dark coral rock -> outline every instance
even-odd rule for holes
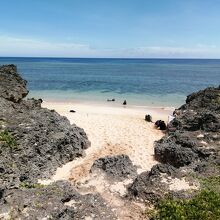
[[[161,173],[168,174],[170,176],[176,176],[177,169],[174,167],[168,164],[157,164],[155,165],[151,168],[150,175],[160,175]]]
[[[160,140],[155,143],[155,159],[163,163],[167,163],[172,165],[176,167],[179,167],[190,164],[191,162],[195,162],[198,158],[198,156],[196,152],[198,143],[192,138],[190,138],[189,133],[184,133],[175,132],[175,133],[171,135],[168,137],[166,136]]]
[[[210,87],[203,90],[193,93],[188,96],[187,95],[186,104],[181,107],[180,109],[187,109],[187,108],[200,110],[201,108],[208,109],[212,111],[216,111],[220,110],[220,86],[217,88]]]
[[[118,179],[122,179],[130,177],[133,177],[137,175],[137,170],[130,159],[127,155],[120,155],[116,156],[108,156],[101,158],[97,159],[93,164],[91,168],[91,172],[93,172],[95,170],[100,169],[105,172],[108,176]]]
[[[218,152],[219,147],[218,138],[220,131],[220,87],[216,88],[208,88],[204,90],[192,94],[187,97],[186,104],[182,106],[174,112],[175,118],[176,119],[172,120],[168,126],[168,134],[163,138],[159,141],[155,143],[155,157],[158,161],[171,164],[177,167],[183,166],[200,161],[209,159],[212,160],[212,158],[219,157]],[[201,139],[196,137],[200,134],[204,134]]]
[[[44,178],[49,179],[58,167],[76,158],[84,155],[84,151],[90,144],[84,130],[69,122],[66,117],[62,117],[57,113],[41,107],[42,100],[31,99],[25,100],[21,99],[27,95],[26,82],[18,74],[14,65],[0,67],[0,166],[0,218],[7,219],[63,219],[67,220],[74,219],[116,219],[114,214],[106,204],[104,199],[99,194],[93,194],[81,195],[67,182],[58,182],[48,185],[41,185],[37,184],[38,180]]]
[[[165,164],[158,164],[154,166],[153,166],[150,172],[144,172],[137,176],[137,177],[134,181],[128,188],[128,196],[134,198],[141,199],[153,203],[164,197],[165,194],[169,191],[169,187],[166,183],[161,181],[162,180],[161,175],[166,174],[171,177],[176,175],[176,169],[173,167],[169,165]]]
[[[1,152],[0,157],[5,173],[5,178],[4,182],[8,184],[16,184],[19,180],[20,176],[25,175],[31,181],[37,178],[46,178],[52,174],[59,166],[72,160],[77,157],[84,155],[84,151],[90,144],[84,131],[74,125],[70,125],[69,121],[55,112],[37,107],[33,107],[31,103],[29,106],[28,101],[27,102],[19,104],[19,113],[15,108],[11,113],[9,112],[4,118],[6,123],[5,128],[16,141],[17,145],[12,148],[6,148]],[[3,116],[2,113],[0,108],[0,117]]]
[[[145,115],[145,121],[150,122],[152,122],[152,116],[150,115]]]
[[[5,196],[4,202],[5,203],[1,204],[0,214],[2,209],[3,210],[10,215],[11,219],[53,219],[57,220],[62,219],[68,220],[75,219],[83,219],[91,217],[95,219],[116,219],[110,208],[106,204],[104,200],[97,194],[94,195],[90,194],[85,195],[81,195],[72,187],[70,183],[64,181],[60,181],[54,183],[47,186],[42,185],[32,188],[26,188],[22,187],[16,190],[8,190]]]
[[[28,94],[28,90],[26,88],[26,81],[22,79],[20,75],[17,73],[17,69],[15,65],[6,65],[0,67],[0,97],[2,97],[13,102],[18,102]]]
[[[48,178],[51,174],[55,172],[56,168],[72,160],[77,157],[84,155],[84,150],[91,145],[90,144],[84,131],[75,125],[71,125],[67,118],[61,116],[57,113],[41,107],[42,101],[33,99],[23,100],[21,99],[27,94],[26,83],[18,74],[15,66],[12,65],[0,67],[0,75],[1,79],[0,84],[0,132],[6,132],[9,143],[7,144],[0,144],[0,152],[1,170],[4,172],[0,179],[0,186],[3,188],[17,187],[20,183],[22,181],[36,182],[38,178]],[[8,96],[5,94],[11,94]]]
[[[190,163],[195,161],[198,157],[197,157],[196,153],[193,152],[192,149],[188,148],[182,148],[180,145],[163,143],[160,146],[159,142],[155,148],[155,159],[163,163],[167,163],[172,165],[176,167],[180,167],[185,165],[189,165]]]

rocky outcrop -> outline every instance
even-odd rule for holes
[[[1,123],[0,127],[2,136],[6,136],[2,138],[0,145],[0,157],[1,161],[0,168],[3,174],[3,178],[0,179],[1,186],[10,187],[17,186],[22,181],[35,181],[40,178],[47,178],[55,171],[57,167],[67,162],[72,160],[76,157],[83,156],[83,151],[89,146],[89,142],[84,131],[74,125],[70,125],[69,121],[55,112],[40,107],[40,103],[35,100],[21,101],[18,103],[13,103],[7,100],[0,98],[0,119]]]
[[[160,140],[156,143],[155,152],[155,158],[161,162],[171,164],[176,167],[180,167],[185,165],[189,165],[192,162],[198,160],[198,156],[197,152],[198,146],[197,140],[191,139],[190,138],[190,133],[188,132],[183,133],[177,132],[176,133],[169,136],[168,137],[166,136]],[[202,144],[199,145],[202,146]]]
[[[128,188],[128,195],[131,197],[141,199],[145,201],[149,201],[149,202],[153,203],[164,197],[164,196],[169,190],[168,185],[162,181],[162,178],[164,174],[174,177],[176,173],[175,174],[176,171],[174,167],[165,164],[158,164],[154,166],[153,166],[151,170],[152,171],[141,173]]]
[[[184,131],[197,131],[199,130],[207,132],[219,132],[220,128],[220,87],[216,88],[211,87],[192,94],[187,96],[186,103],[174,112],[175,118],[169,125],[169,131],[181,130]]]
[[[213,159],[211,160],[219,159],[219,153],[220,127],[220,87],[216,88],[208,88],[202,91],[197,92],[192,94],[187,97],[186,104],[182,106],[174,112],[175,118],[168,126],[168,133],[165,137],[158,141],[155,145],[155,158],[159,161],[163,163],[168,163],[176,167],[184,166],[193,163]]]
[[[84,155],[84,150],[91,145],[84,131],[75,125],[71,125],[67,118],[61,116],[57,113],[41,107],[42,100],[29,99],[27,100],[22,99],[28,94],[26,87],[26,83],[18,74],[14,65],[0,67],[0,162],[0,219],[83,219],[87,218],[103,219],[103,215],[107,219],[114,219],[116,218],[99,194],[89,194],[82,196],[67,182],[56,182],[50,185],[38,185],[38,179],[50,178],[57,168],[63,164],[73,160],[73,159]]]
[[[72,160],[77,157],[83,156],[83,151],[89,146],[89,142],[84,131],[74,125],[70,125],[69,121],[55,112],[51,112],[50,110],[41,108],[40,103],[35,100],[30,100],[26,101],[22,101],[18,104],[12,103],[8,101],[4,101],[7,107],[8,108],[0,108],[1,133],[13,140],[12,143],[5,143],[3,140],[0,144],[0,159],[2,162],[0,168],[4,174],[0,181],[3,186],[10,187],[18,186],[21,181],[33,182],[41,178],[47,178],[61,165]],[[0,105],[3,103],[0,99]],[[8,114],[4,114],[6,110]]]
[[[0,67],[0,97],[1,97],[13,102],[17,102],[21,101],[28,93],[28,91],[26,88],[26,84],[27,82],[21,78],[21,76],[17,74],[17,69],[15,65],[6,65]]]
[[[108,176],[115,179],[122,180],[126,178],[130,178],[136,176],[137,174],[137,169],[133,164],[129,157],[126,155],[121,154],[123,155],[112,156],[108,156],[101,158],[97,159],[93,164],[91,168],[91,172],[93,172],[96,170],[102,170]]]
[[[5,202],[0,208],[3,213],[0,213],[0,220],[2,216],[5,219],[24,219],[28,220],[37,219],[63,219],[67,220],[78,219],[97,219],[101,220],[105,215],[105,219],[109,220],[116,219],[115,215],[107,205],[100,195],[97,194],[93,195],[94,194],[81,195],[72,187],[70,183],[66,182],[60,181],[47,186],[39,185],[32,186],[25,185],[16,190],[16,194],[13,190],[8,190],[5,194],[4,198]]]
[[[203,179],[210,176],[220,176],[220,170],[219,168],[220,160],[220,87],[216,88],[208,88],[188,96],[185,104],[178,109],[174,111],[175,119],[168,124],[167,134],[161,139],[155,143],[155,159],[162,163],[154,166],[151,171],[141,173],[128,188],[128,196],[132,198],[139,199],[153,203],[163,198],[167,195],[177,198],[188,198],[193,195],[186,190],[190,188],[195,189],[200,186],[198,179]],[[178,184],[177,189],[173,190],[171,186],[175,183],[176,180]],[[188,187],[180,189],[181,183],[182,183]]]

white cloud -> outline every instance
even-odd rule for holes
[[[61,56],[75,56],[79,55],[88,54],[91,52],[89,45],[80,44],[68,43],[52,43],[50,42],[31,39],[23,38],[16,38],[10,37],[0,36],[0,55],[3,56],[54,56],[52,57]]]
[[[186,47],[164,47],[158,46],[144,47],[130,48],[108,49],[95,49],[90,46],[86,44],[64,43],[55,43],[46,41],[24,38],[17,38],[5,36],[0,36],[0,56],[34,56],[57,57],[119,57],[150,58],[220,58],[220,49],[214,45],[207,45],[199,44],[192,48]]]
[[[135,49],[133,53],[136,54],[140,54],[140,56],[156,57],[167,58],[215,58],[220,57],[220,49],[216,47],[212,46],[196,46],[191,48],[187,47],[164,47],[155,46],[151,47],[140,47]]]

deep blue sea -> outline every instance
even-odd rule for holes
[[[28,82],[28,87],[30,91],[30,96],[40,97],[47,100],[77,101],[83,101],[106,102],[106,99],[115,98],[117,103],[121,103],[125,98],[128,104],[150,106],[173,106],[177,107],[185,101],[186,95],[198,90],[203,89],[208,86],[218,86],[220,83],[220,60],[188,59],[115,59],[71,58],[0,58],[0,64],[16,64],[20,73]]]

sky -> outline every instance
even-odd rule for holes
[[[133,58],[220,58],[220,0],[0,0],[1,4],[0,23],[0,56],[43,57],[110,57]]]

